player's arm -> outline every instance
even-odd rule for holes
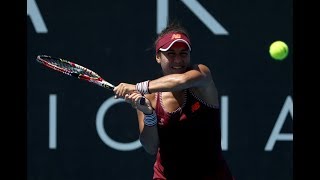
[[[143,96],[139,93],[135,93],[135,92],[131,94],[126,94],[124,98],[126,102],[130,104],[133,108],[137,109],[137,113],[139,126],[140,136],[139,135],[140,141],[146,151],[150,154],[156,154],[158,147],[159,141],[158,137],[157,124],[157,117],[154,111],[154,109],[150,100],[154,98],[150,94],[145,96],[145,104],[141,104],[139,103],[142,97]]]
[[[142,111],[138,110],[137,111],[138,119],[139,123],[140,137],[140,141],[145,150],[150,154],[154,155],[157,153],[159,142],[157,126],[157,124],[156,124],[152,126],[148,126],[145,124],[145,120],[146,116]],[[152,111],[150,114],[155,112]]]
[[[210,69],[206,66],[202,64],[194,65],[192,69],[184,73],[180,74],[172,74],[153,80],[149,81],[148,88],[149,93],[157,92],[172,91],[177,91],[189,88],[192,89],[196,96],[198,97],[208,104],[218,107],[219,106],[218,93],[214,82],[212,76]]]
[[[211,73],[208,67],[202,64],[197,64],[199,65],[194,65],[191,69],[184,73],[178,74],[174,74],[166,75],[157,79],[152,80],[148,81],[144,81],[136,84],[121,83],[113,89],[115,94],[116,94],[116,98],[123,98],[126,94],[130,94],[134,92],[139,92],[142,94],[147,94],[157,92],[162,92],[177,91],[189,88],[193,88],[198,96],[202,99],[209,104],[218,105],[218,97],[216,88],[214,83],[212,77]]]
[[[145,94],[157,92],[177,91],[193,87],[198,88],[205,88],[212,83],[212,78],[211,73],[208,67],[202,64],[198,64],[193,66],[191,70],[181,74],[172,74],[163,76],[157,79],[151,80],[147,83],[147,81],[139,83],[141,90],[145,91],[147,92],[142,94]],[[126,83],[121,83],[113,89],[114,92],[117,98],[119,97],[123,97],[127,94],[130,94],[137,91],[137,90],[141,93],[137,87],[137,85],[130,84]]]
[[[202,64],[197,64],[199,65],[194,65],[192,69],[184,73],[180,74],[172,74],[161,77],[160,78],[149,81],[148,89],[150,93],[157,92],[173,91],[177,91],[185,89],[194,87],[197,88],[204,88],[212,82],[212,78],[211,73],[208,67]]]

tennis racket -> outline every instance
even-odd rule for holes
[[[46,67],[73,77],[92,83],[109,90],[113,90],[115,86],[102,78],[102,77],[95,72],[87,68],[73,62],[60,58],[50,56],[46,55],[38,55],[36,59],[37,61]],[[146,104],[145,103],[145,98],[141,98],[139,103],[142,105]]]

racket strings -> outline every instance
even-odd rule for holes
[[[71,76],[96,84],[100,86],[108,89],[113,90],[114,86],[110,83],[106,81],[96,73],[93,71],[87,68],[73,62],[59,58],[45,55],[38,55],[36,59],[38,62],[47,67],[57,71],[65,74]]]
[[[75,74],[84,76],[90,78],[98,79],[101,77],[92,71],[86,68],[79,65],[66,60],[60,58],[46,57],[42,57],[46,62],[53,66],[55,66],[65,70],[70,74]]]

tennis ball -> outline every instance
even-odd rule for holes
[[[276,60],[284,60],[287,56],[289,52],[289,50],[287,44],[282,41],[276,41],[272,43],[269,48],[269,53],[272,58]]]

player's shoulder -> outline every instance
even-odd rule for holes
[[[208,68],[210,67],[204,64],[195,64],[191,67],[195,70],[199,70],[205,72],[211,72],[210,68]]]
[[[199,63],[200,64],[193,64],[192,67],[195,68],[205,68],[209,69],[209,66],[208,65]]]

